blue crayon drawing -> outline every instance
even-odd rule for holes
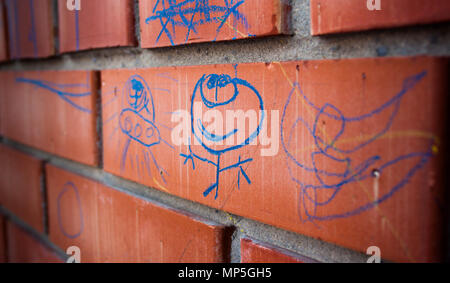
[[[27,5],[27,4],[20,3],[23,1],[13,0],[5,0],[6,9],[7,13],[7,17],[9,40],[9,48],[10,54],[13,59],[21,57],[22,53],[21,46],[21,36],[20,32],[21,28],[20,26],[22,23],[20,19],[19,11],[20,7],[19,3],[23,5]],[[30,16],[30,29],[28,34],[27,39],[31,44],[33,48],[33,57],[38,57],[38,48],[35,13],[35,5],[34,0],[28,0],[28,5],[30,11],[29,18]]]
[[[42,80],[26,78],[20,77],[15,79],[16,83],[30,84],[35,86],[46,90],[57,95],[63,100],[72,106],[80,111],[90,114],[92,111],[82,106],[75,101],[78,99],[92,95],[91,94],[89,80],[89,74],[87,74],[86,83],[78,84],[60,84]],[[68,89],[75,89],[80,90],[76,92],[71,92],[66,90]]]
[[[81,200],[78,189],[73,182],[67,182],[63,187],[63,188],[60,192],[57,197],[57,208],[58,226],[65,237],[72,239],[78,238],[83,232],[84,230],[84,219],[82,205]],[[61,200],[64,195],[70,192],[70,190],[74,192],[77,203],[78,218],[80,222],[80,226],[78,232],[74,233],[69,233],[64,227],[62,219],[62,211],[64,208],[61,203]],[[71,210],[71,215],[76,216],[75,212]]]
[[[283,149],[286,155],[286,161],[291,179],[296,185],[299,190],[298,203],[300,221],[307,222],[322,221],[348,217],[362,213],[389,199],[393,194],[405,186],[415,174],[429,161],[433,154],[432,147],[435,141],[431,140],[429,150],[422,152],[414,152],[397,156],[390,160],[386,160],[381,156],[375,154],[365,153],[370,156],[358,164],[351,157],[351,153],[362,153],[363,149],[384,135],[390,130],[399,111],[402,100],[428,73],[424,71],[405,79],[401,90],[382,105],[365,114],[358,116],[346,116],[335,106],[329,103],[319,106],[310,101],[301,88],[299,84],[295,83],[289,95],[283,111],[281,123],[281,140]],[[383,194],[374,199],[362,204],[357,205],[339,213],[329,212],[326,208],[340,192],[350,185],[372,178],[378,178],[384,171],[397,164],[404,164],[408,170],[404,176],[400,176],[400,180]],[[381,129],[363,141],[357,141],[353,147],[344,149],[339,146],[346,127],[367,119],[378,119]],[[305,116],[298,116],[295,121],[287,121],[287,108],[295,106],[293,97],[294,93],[299,94],[299,99],[304,99],[305,107],[309,107],[315,115],[310,124]],[[296,157],[295,132],[306,132],[313,138],[314,144],[308,157],[301,160]],[[338,123],[338,127],[334,128],[333,135],[327,139],[319,132],[320,122],[325,118]],[[318,168],[317,164],[319,160],[338,165],[329,167],[325,170]],[[305,182],[305,180],[315,180],[311,183]],[[387,120],[385,114],[389,114]]]
[[[125,169],[130,144],[133,142],[143,147],[142,161],[147,167],[147,173],[151,176],[149,163],[153,162],[159,173],[163,182],[168,183],[164,175],[168,175],[167,171],[159,165],[152,150],[153,147],[162,143],[173,149],[172,145],[162,138],[155,115],[155,106],[150,88],[144,78],[138,75],[134,75],[129,78],[125,84],[123,92],[123,107],[120,113],[113,114],[105,123],[106,123],[118,116],[119,128],[128,138],[123,147],[121,157],[121,172]],[[137,154],[136,159],[136,168],[140,175],[139,158]],[[130,162],[132,165],[132,159],[130,156]]]
[[[76,51],[79,51],[80,49],[80,38],[79,21],[79,11],[77,8],[75,11],[75,35],[76,47]]]
[[[37,37],[36,32],[36,28],[34,10],[34,0],[29,0],[30,12],[31,25],[31,29],[29,37],[29,39],[32,43],[33,47],[33,51],[34,57],[37,57],[38,56]]]
[[[233,19],[233,30],[237,33],[237,25],[240,24],[244,27],[248,36],[253,36],[248,32],[249,26],[245,17],[239,10],[240,7],[246,0],[223,0],[223,5],[211,5],[209,0],[157,0],[152,12],[152,16],[145,19],[147,24],[153,21],[158,21],[161,25],[161,29],[157,37],[156,42],[158,42],[162,35],[166,35],[172,45],[175,45],[176,34],[175,27],[183,27],[187,31],[183,35],[186,43],[192,34],[198,34],[198,27],[204,25],[213,24],[217,24],[216,33],[216,39],[224,26],[230,18]]]
[[[6,9],[7,13],[7,22],[9,38],[8,43],[9,41],[9,51],[12,59],[20,57],[21,53],[20,42],[20,32],[18,14],[18,5],[17,0],[5,0]]]
[[[191,101],[191,130],[195,138],[208,153],[216,158],[211,160],[194,152],[192,146],[189,144],[189,154],[181,154],[185,159],[184,164],[190,161],[195,171],[195,159],[215,167],[216,175],[215,182],[206,189],[203,193],[204,197],[207,197],[211,191],[215,190],[215,200],[218,197],[220,174],[231,169],[238,169],[238,187],[240,184],[240,179],[241,173],[249,185],[251,180],[242,166],[254,160],[250,158],[242,160],[240,156],[236,164],[224,167],[221,166],[221,157],[228,152],[234,151],[248,145],[259,136],[265,117],[263,100],[257,89],[248,82],[238,78],[232,78],[228,75],[224,75],[212,74],[208,75],[204,74],[200,79],[195,86]],[[209,109],[213,109],[233,103],[239,95],[245,95],[241,93],[245,93],[256,96],[261,112],[261,116],[257,127],[245,140],[237,144],[226,146],[220,149],[214,149],[214,145],[238,134],[239,129],[235,128],[224,135],[217,135],[210,132],[206,129],[201,118],[196,119],[194,111],[194,101],[199,95],[203,105]],[[219,96],[219,90],[230,86],[235,89],[232,96],[228,99]],[[214,92],[214,99],[209,101],[202,90],[205,88]],[[205,140],[212,142],[212,146],[208,145]],[[243,92],[241,88],[245,88],[248,92]]]

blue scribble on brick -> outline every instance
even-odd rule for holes
[[[79,17],[79,10],[75,10],[75,35],[76,51],[79,51],[80,49],[80,34]]]
[[[231,18],[233,19],[233,27],[236,32],[238,23],[244,26],[248,36],[253,36],[248,32],[249,26],[245,16],[239,12],[239,8],[246,0],[223,0],[223,5],[211,5],[209,0],[185,0],[181,1],[171,0],[157,0],[152,12],[152,16],[148,17],[145,22],[148,24],[153,21],[159,21],[161,25],[161,29],[157,37],[156,42],[165,34],[173,46],[175,43],[176,34],[175,27],[184,27],[186,31],[184,35],[185,43],[193,33],[198,34],[198,27],[204,25],[217,24],[215,41],[226,22]]]
[[[158,126],[162,126],[166,128],[166,126],[160,124],[156,121],[155,110],[155,106],[151,90],[144,78],[138,75],[132,75],[126,82],[124,87],[123,102],[123,107],[120,112],[112,115],[105,123],[106,123],[118,116],[119,130],[128,137],[122,150],[120,168],[122,172],[125,168],[125,166],[128,159],[132,165],[132,160],[129,156],[129,147],[132,142],[139,144],[142,148],[143,158],[142,160],[147,168],[149,176],[151,176],[150,167],[150,160],[155,165],[164,183],[168,183],[164,175],[169,175],[165,169],[160,166],[155,157],[152,148],[162,143],[173,149],[175,149],[170,143],[163,139]],[[139,159],[139,155],[135,155],[138,175],[140,174]]]
[[[20,58],[22,50],[21,49],[21,27],[23,23],[19,17],[20,5],[28,5],[30,12],[29,16],[30,22],[30,28],[28,32],[27,39],[31,44],[33,48],[33,56],[36,57],[38,56],[38,44],[36,27],[35,10],[35,4],[34,0],[28,0],[28,4],[25,3],[25,1],[11,0],[5,0],[6,11],[9,40],[8,39],[10,56],[13,59]]]
[[[84,229],[84,218],[82,204],[81,199],[78,188],[74,183],[69,181],[69,182],[65,183],[62,190],[59,193],[57,197],[57,214],[58,224],[59,228],[63,235],[70,239],[75,239],[79,237],[83,233]],[[75,199],[77,204],[77,211],[71,211],[71,215],[74,219],[78,218],[80,222],[80,226],[77,233],[70,233],[64,228],[62,216],[62,212],[65,208],[62,205],[62,199],[64,195],[69,193],[75,195]],[[78,212],[78,216],[77,213],[75,213]]]
[[[66,102],[75,108],[83,112],[90,114],[92,111],[76,103],[75,100],[84,97],[91,95],[90,88],[88,81],[84,84],[60,84],[42,80],[26,78],[19,77],[15,79],[16,83],[30,84],[35,86],[46,90],[57,95]],[[64,90],[68,88],[72,88],[70,89],[76,88],[80,89],[80,92],[71,92]]]
[[[309,222],[329,220],[354,216],[370,209],[392,197],[395,193],[406,185],[416,173],[426,165],[433,155],[432,147],[435,141],[430,141],[429,149],[422,152],[413,152],[395,157],[391,160],[386,160],[381,156],[374,154],[358,164],[351,158],[351,154],[357,152],[361,153],[364,148],[384,135],[390,130],[397,115],[403,98],[426,76],[428,72],[424,71],[404,80],[402,89],[382,105],[363,115],[350,117],[343,114],[337,107],[330,103],[326,103],[322,106],[315,105],[304,93],[299,83],[295,83],[288,97],[283,111],[281,123],[281,140],[283,149],[286,155],[286,161],[290,177],[299,190],[298,203],[299,217],[302,222]],[[373,173],[375,169],[380,175],[390,167],[403,162],[412,162],[416,160],[411,166],[404,176],[384,194],[373,200],[360,204],[355,208],[349,208],[345,211],[338,213],[327,211],[326,206],[331,203],[338,194],[350,184],[357,183],[368,179],[378,177]],[[387,121],[381,120],[385,123],[380,131],[374,134],[371,138],[357,144],[353,148],[347,149],[338,148],[338,144],[348,125],[371,118],[377,119],[381,114],[386,114],[387,111],[392,111]],[[297,117],[295,121],[289,121],[286,115],[289,105],[295,106],[293,98],[294,93],[299,94],[299,99],[303,99],[306,107],[310,107],[316,113],[312,124],[307,122],[305,118],[301,116]],[[308,157],[301,160],[296,157],[295,134],[299,130],[312,136],[314,141],[314,148]],[[326,117],[340,124],[336,133],[328,142],[318,134],[318,123]],[[325,170],[317,168],[318,157],[331,163],[342,164],[345,169],[340,172],[332,166]],[[377,169],[373,168],[377,162]]]
[[[30,10],[31,29],[29,37],[29,40],[32,42],[33,46],[33,51],[34,57],[37,57],[38,55],[37,36],[36,33],[36,28],[35,17],[34,12],[35,14],[34,7],[34,0],[29,0]]]
[[[226,167],[222,167],[221,162],[221,157],[228,152],[235,151],[248,145],[259,136],[265,118],[264,105],[263,100],[257,89],[248,82],[242,79],[236,77],[232,79],[229,75],[221,74],[223,75],[213,74],[208,75],[204,74],[199,80],[195,86],[191,101],[191,131],[195,138],[208,153],[212,155],[215,159],[211,160],[194,152],[190,144],[188,155],[183,153],[179,155],[184,158],[184,165],[190,161],[194,170],[196,169],[195,164],[195,160],[211,165],[215,167],[216,175],[215,182],[208,187],[203,193],[203,197],[207,197],[211,191],[215,190],[215,200],[218,197],[220,176],[223,172],[233,169],[238,169],[238,188],[240,185],[240,176],[243,175],[248,184],[251,184],[251,180],[244,170],[243,165],[253,161],[252,157],[241,161],[240,155],[237,163]],[[238,144],[228,146],[219,150],[215,149],[211,146],[205,143],[203,139],[216,144],[224,141],[228,138],[234,136],[238,133],[239,129],[234,129],[224,135],[216,135],[206,130],[201,119],[194,121],[195,114],[194,111],[194,102],[196,97],[200,97],[203,105],[208,108],[211,109],[231,104],[236,101],[237,97],[244,94],[238,90],[238,87],[249,89],[248,95],[253,95],[257,98],[261,112],[261,116],[257,127],[245,140]],[[235,92],[229,100],[222,101],[223,97],[218,97],[218,90],[228,86],[233,86]],[[215,92],[214,100],[208,100],[203,92],[204,87]]]

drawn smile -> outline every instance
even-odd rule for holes
[[[197,122],[198,129],[199,129],[202,135],[203,136],[207,139],[213,142],[218,142],[223,141],[228,138],[234,135],[238,132],[238,129],[235,129],[224,135],[217,135],[209,132],[204,126],[200,119],[198,119]]]

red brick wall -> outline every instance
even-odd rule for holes
[[[8,262],[15,263],[60,263],[64,261],[48,247],[41,243],[31,235],[21,228],[11,222],[8,221],[6,234],[8,239],[7,251],[8,257]]]
[[[6,14],[3,25],[8,28],[8,33],[9,59],[32,58],[36,58],[49,57],[55,54],[53,26],[52,0],[35,0],[31,1],[15,0],[2,0],[6,9]]]
[[[43,177],[43,169],[42,162],[39,160],[3,145],[0,145],[0,156],[1,160],[0,169],[0,193],[1,199],[0,204],[4,207],[18,216],[39,232],[44,232],[44,213],[43,209],[44,199],[42,179]]]

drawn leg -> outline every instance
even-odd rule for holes
[[[250,186],[251,182],[251,181],[249,177],[242,166],[242,164],[246,163],[251,161],[251,159],[246,160],[242,161],[241,160],[241,156],[239,156],[239,159],[237,165],[239,166],[238,177],[238,189],[240,189],[240,178],[241,174],[242,174],[246,181]]]
[[[204,197],[207,197],[212,190],[216,189],[215,199],[217,199],[218,195],[219,185],[219,179],[221,170],[220,167],[220,155],[218,155],[218,158],[216,166],[216,180],[214,184],[213,184],[207,189],[203,192]]]

